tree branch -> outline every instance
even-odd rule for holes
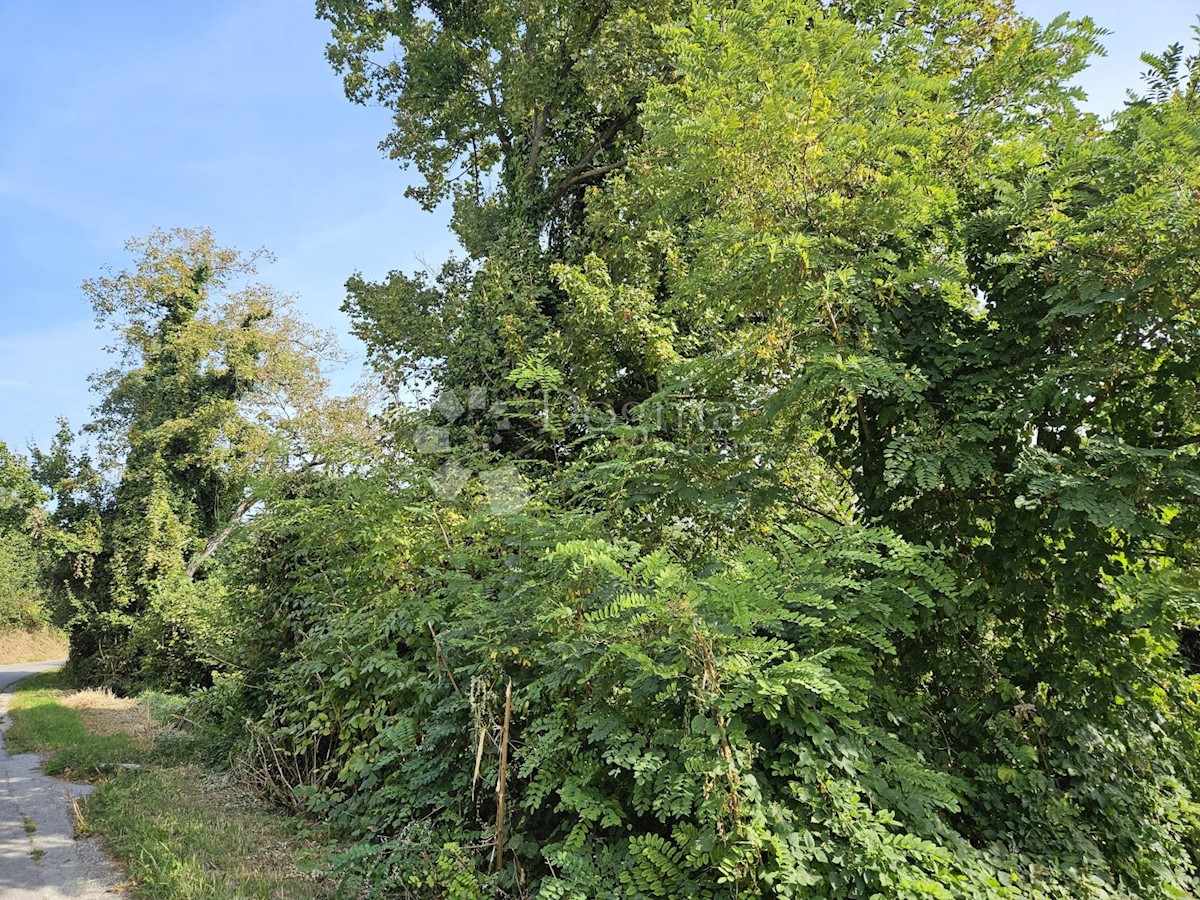
[[[542,140],[547,123],[548,117],[545,104],[541,104],[534,112],[534,124],[530,140],[530,148],[528,168],[529,187],[532,193],[538,183],[538,169],[542,148]]]
[[[251,496],[242,500],[235,508],[226,525],[221,531],[209,538],[203,550],[190,561],[186,568],[186,573],[189,579],[193,579],[203,565],[225,542],[240,526],[242,518],[258,500]]]
[[[573,168],[567,172],[555,187],[544,196],[542,202],[544,207],[552,207],[563,198],[570,189],[580,184],[603,176],[624,167],[628,161],[622,160],[610,164],[593,167],[593,162],[600,152],[612,146],[620,132],[634,119],[637,106],[636,101],[629,110],[613,119],[605,130],[583,154]]]
[[[546,206],[552,206],[564,197],[571,188],[583,183],[600,177],[623,168],[627,165],[626,159],[617,162],[586,171],[570,177],[563,181],[546,199]]]
[[[506,153],[512,153],[512,136],[504,125],[499,101],[492,83],[484,81],[484,85],[489,98],[489,109],[495,117],[494,132],[502,149]]]
[[[591,46],[604,20],[611,10],[611,0],[604,0],[597,5],[593,16],[580,42],[580,46],[585,49]],[[569,52],[565,35],[560,47],[561,64],[556,74],[556,81],[561,82],[567,78],[576,64],[578,56]]]
[[[1184,438],[1180,438],[1171,442],[1161,449],[1169,449],[1173,450],[1180,449],[1190,446],[1200,445],[1200,435]]]

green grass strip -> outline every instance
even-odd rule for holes
[[[85,780],[118,767],[123,763],[142,763],[147,751],[131,737],[124,735],[96,735],[88,732],[79,713],[61,704],[54,692],[68,688],[61,671],[39,674],[16,686],[9,708],[10,725],[5,735],[5,742],[9,753],[37,752],[50,754],[42,767],[45,773],[53,776],[64,775]]]

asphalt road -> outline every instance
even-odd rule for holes
[[[70,798],[83,796],[90,788],[50,778],[41,773],[37,754],[8,755],[3,742],[9,691],[14,683],[27,676],[55,668],[62,663],[0,665],[0,900],[110,900],[120,894],[118,873],[104,858],[94,841],[75,841]]]

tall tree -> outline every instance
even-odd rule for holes
[[[322,431],[353,423],[352,406],[328,400],[320,365],[334,354],[333,338],[306,325],[291,310],[291,300],[250,281],[266,251],[244,254],[218,245],[207,230],[176,230],[129,242],[128,249],[138,257],[134,268],[104,275],[83,285],[101,325],[114,331],[117,365],[93,377],[93,387],[101,396],[94,421],[84,430],[96,438],[111,481],[98,510],[102,535],[95,562],[76,596],[71,661],[89,677],[110,680],[148,679],[176,683],[204,681],[226,635],[222,585],[213,556],[260,500],[255,483],[302,465],[321,465]]]
[[[652,2],[483,3],[346,2],[323,0],[317,10],[334,28],[328,58],[344,73],[347,92],[354,101],[380,101],[394,113],[395,128],[382,145],[391,156],[416,167],[425,181],[411,192],[428,208],[448,201],[467,260],[448,264],[435,278],[394,273],[382,284],[352,278],[346,308],[376,362],[396,380],[462,393],[475,386],[497,395],[515,393],[510,376],[535,350],[570,326],[573,315],[551,266],[557,261],[582,258],[588,192],[612,181],[625,169],[640,135],[639,114],[650,85],[668,74],[657,26],[683,8],[677,0]],[[656,385],[635,354],[622,346],[580,363],[580,373],[567,385],[618,406],[647,397]],[[507,455],[554,456],[535,428],[514,420],[500,450]],[[604,391],[586,376],[605,365],[615,373]]]

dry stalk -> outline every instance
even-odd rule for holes
[[[472,798],[474,798],[475,790],[475,786],[480,776],[483,755],[487,733],[485,729],[481,727],[477,727],[478,733],[478,739],[476,749],[475,762],[472,780]]]
[[[495,733],[500,729],[491,712],[494,697],[486,680],[476,676],[471,679],[469,697],[473,720],[475,751],[475,764],[472,780],[472,799],[474,799],[476,784],[481,776],[483,755],[487,740],[490,738],[493,744],[499,746]]]
[[[79,805],[77,797],[68,790],[67,797],[70,805],[72,818],[74,829],[77,834],[85,830],[86,824],[82,810]]]

